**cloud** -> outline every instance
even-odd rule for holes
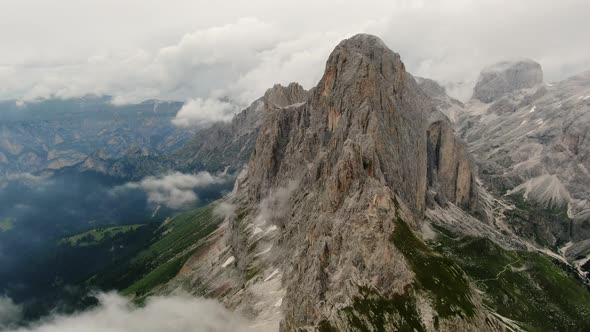
[[[264,225],[268,224],[284,226],[284,220],[289,208],[289,200],[292,194],[297,188],[300,181],[290,180],[286,187],[280,187],[271,191],[260,203],[258,213],[254,221],[258,225]]]
[[[22,183],[30,185],[37,184],[41,183],[47,180],[47,177],[42,176],[38,176],[30,173],[24,172],[26,173],[20,173],[8,174],[7,176],[7,180],[11,181],[15,181],[22,182]]]
[[[102,332],[106,331],[121,332],[158,332],[162,331],[175,332],[193,331],[198,332],[234,332],[247,331],[247,325],[246,321],[225,309],[221,304],[213,300],[200,299],[186,295],[161,297],[155,297],[148,299],[145,305],[140,307],[133,305],[125,298],[113,293],[98,294],[99,304],[96,308],[69,316],[54,316],[30,327],[12,330],[11,332]]]
[[[213,175],[207,172],[200,172],[196,174],[184,174],[179,172],[175,172],[161,176],[153,176],[147,177],[138,182],[131,182],[116,188],[115,191],[126,189],[140,189],[145,191],[150,203],[158,205],[164,205],[170,208],[177,209],[186,207],[196,202],[198,197],[194,190],[216,184],[221,184],[228,181],[228,177]]]
[[[6,329],[10,327],[15,323],[17,323],[21,319],[22,315],[22,308],[16,304],[8,297],[0,296],[0,329]]]
[[[222,202],[216,206],[213,211],[214,215],[221,217],[225,219],[231,217],[235,215],[236,207],[235,205],[226,202]]]
[[[235,113],[239,111],[239,108],[234,104],[213,99],[205,99],[198,98],[187,101],[179,111],[176,116],[172,121],[176,125],[181,127],[202,126],[213,122],[228,121],[232,118]]]
[[[73,62],[57,63],[42,60],[20,63],[0,69],[0,79],[12,82],[10,89],[0,87],[0,94],[9,95],[20,98],[21,102],[50,97],[67,98],[93,94],[101,95],[106,94],[113,95],[113,103],[118,104],[137,102],[152,98],[188,99],[192,97],[208,98],[254,66],[261,51],[270,48],[280,40],[279,30],[270,23],[261,21],[255,18],[240,18],[236,22],[204,28],[184,35],[175,43],[153,50],[136,49],[92,55]]]
[[[482,67],[502,59],[523,56],[539,61],[543,66],[548,80],[556,80],[590,68],[590,45],[584,32],[590,30],[586,14],[590,9],[590,2],[583,0],[565,0],[556,5],[554,0],[483,0],[479,1],[455,0],[424,1],[420,0],[364,1],[361,9],[351,0],[318,2],[310,0],[289,3],[264,0],[221,2],[179,0],[172,9],[166,2],[126,1],[126,10],[120,10],[120,3],[113,0],[87,1],[83,7],[75,0],[63,0],[52,6],[30,0],[9,0],[3,7],[5,28],[0,33],[5,46],[0,58],[0,81],[5,82],[0,88],[0,99],[11,98],[26,100],[49,96],[74,97],[91,93],[113,95],[115,103],[121,104],[153,98],[188,100],[186,112],[196,116],[179,116],[177,123],[185,125],[193,123],[190,119],[228,119],[228,106],[218,104],[229,103],[242,107],[259,97],[275,83],[298,81],[307,89],[316,84],[322,72],[326,58],[339,40],[359,32],[373,33],[379,36],[395,51],[400,53],[409,71],[419,76],[437,79],[466,92]],[[196,115],[212,102],[219,114]],[[43,15],[29,18],[31,4]],[[36,21],[35,29],[25,24],[31,19]],[[71,15],[61,20],[65,8]],[[59,43],[47,36],[60,36]],[[104,17],[109,17],[109,25],[103,25]]]

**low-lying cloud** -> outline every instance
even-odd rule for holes
[[[229,180],[227,176],[223,175],[213,175],[205,171],[194,174],[187,174],[176,172],[160,176],[153,176],[147,177],[140,181],[128,183],[115,190],[121,190],[126,188],[135,189],[140,189],[145,191],[149,202],[156,205],[163,205],[173,209],[177,209],[186,207],[197,202],[199,198],[195,192],[195,189],[206,187],[211,185],[224,183]]]
[[[0,331],[11,327],[21,319],[22,315],[22,311],[21,307],[16,304],[9,298],[4,296],[0,296]]]
[[[186,102],[176,115],[172,122],[176,125],[182,127],[195,127],[204,126],[210,123],[215,122],[227,121],[231,120],[233,116],[240,109],[234,104],[214,99],[208,99],[196,98]]]
[[[215,207],[213,211],[213,213],[217,216],[225,219],[234,216],[237,208],[235,205],[226,202],[222,202],[216,206]]]
[[[278,225],[283,225],[285,221],[284,218],[288,212],[289,206],[289,200],[292,194],[297,188],[300,182],[296,180],[290,180],[286,187],[280,187],[272,191],[260,202],[258,214],[254,222],[261,225],[271,224]]]
[[[32,326],[28,327],[10,330],[10,332],[149,332],[185,332],[189,331],[200,332],[241,332],[249,330],[246,321],[225,309],[221,304],[213,300],[200,299],[186,295],[159,297],[155,297],[148,299],[145,305],[140,307],[130,303],[128,299],[114,293],[105,293],[98,295],[99,305],[93,309],[68,316],[54,316]]]

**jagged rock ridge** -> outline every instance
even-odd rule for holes
[[[303,106],[278,110],[267,119],[261,131],[249,170],[249,201],[255,203],[272,193],[273,189],[287,186],[286,180],[296,180],[299,186],[291,192],[289,218],[268,221],[278,225],[283,231],[277,240],[288,252],[279,259],[285,287],[283,330],[292,330],[305,326],[314,326],[324,319],[343,330],[351,329],[343,311],[358,294],[361,287],[368,287],[383,295],[408,294],[403,290],[413,283],[412,269],[404,261],[403,256],[389,239],[396,226],[396,215],[415,225],[414,216],[419,216],[426,208],[427,195],[476,209],[477,201],[472,165],[460,143],[456,141],[447,121],[428,122],[434,105],[421,92],[412,76],[406,72],[399,56],[387,48],[379,38],[366,35],[358,35],[339,44],[328,58],[324,75]]]
[[[420,88],[433,102],[438,111],[442,112],[454,124],[464,111],[464,104],[458,100],[453,98],[448,95],[445,88],[435,81],[427,78],[416,77],[416,80]]]

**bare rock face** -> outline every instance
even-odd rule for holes
[[[433,102],[437,111],[441,112],[448,117],[448,119],[454,124],[462,114],[464,108],[464,104],[458,100],[451,97],[447,94],[446,89],[437,82],[428,78],[416,77],[416,81],[419,87]]]
[[[340,43],[329,57],[322,80],[301,100],[296,85],[285,88],[275,87],[267,92],[264,116],[248,166],[239,176],[232,193],[223,200],[225,221],[208,244],[205,252],[198,253],[183,270],[193,271],[175,285],[191,282],[201,294],[220,299],[225,305],[250,319],[257,331],[519,331],[518,324],[497,314],[481,297],[491,295],[481,283],[480,277],[468,276],[457,263],[456,256],[449,256],[433,225],[467,237],[488,239],[509,249],[527,248],[501,219],[502,202],[476,183],[474,165],[464,144],[456,138],[449,119],[438,109],[441,90],[422,88],[406,70],[399,57],[374,36],[357,35]],[[564,130],[562,151],[575,151],[585,160],[583,127]],[[474,127],[470,135],[481,137],[494,127]],[[548,183],[560,190],[554,176],[537,183],[541,190]],[[479,255],[481,247],[498,253],[501,248],[491,245],[472,247]],[[585,244],[574,251],[583,253],[589,245]],[[499,145],[493,145],[490,153],[497,154]],[[509,130],[520,124],[513,120]],[[538,150],[531,144],[531,155]],[[527,155],[523,150],[517,157]]]
[[[457,141],[453,129],[441,122],[435,122],[430,127],[428,131],[428,184],[431,190],[441,193],[437,196],[444,200],[450,200],[460,207],[467,210],[471,210],[476,208],[477,199],[475,190],[475,177],[471,160],[465,157],[467,154],[465,145]]]
[[[503,96],[518,90],[536,87],[543,82],[543,73],[540,65],[532,60],[525,59],[516,61],[507,61],[501,62],[487,68],[482,71],[474,89],[473,98],[481,101],[485,103],[489,103],[497,100]]]

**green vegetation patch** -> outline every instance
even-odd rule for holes
[[[93,229],[86,232],[82,233],[72,236],[64,238],[58,242],[60,245],[64,244],[68,244],[73,247],[83,247],[97,245],[101,243],[106,240],[114,238],[118,235],[126,233],[135,231],[144,226],[146,226],[142,224],[137,224],[131,225],[116,226]]]
[[[123,294],[134,295],[141,297],[149,294],[154,288],[167,282],[176,276],[182,267],[191,256],[204,247],[206,243],[197,244],[215,231],[222,221],[220,217],[213,215],[213,204],[181,214],[173,218],[156,230],[157,235],[151,245],[133,258],[124,268],[120,268],[118,273],[110,271],[110,277],[100,283],[107,282],[119,289],[123,289]]]
[[[11,230],[16,226],[11,218],[5,218],[1,220],[0,221],[0,232],[7,232]]]
[[[410,228],[402,219],[398,217],[395,229],[390,239],[399,250],[403,253],[415,274],[418,288],[426,291],[433,296],[434,306],[439,316],[444,318],[450,316],[471,317],[475,314],[475,309],[472,301],[470,288],[468,280],[459,266],[451,259],[436,253],[417,237]]]
[[[468,237],[456,238],[440,234],[437,245],[441,252],[461,266],[480,290],[484,291],[484,304],[499,314],[518,322],[526,331],[590,331],[590,293],[574,276],[563,270],[549,258],[536,252],[510,251],[500,247],[488,239]]]
[[[175,217],[164,225],[158,230],[161,234],[158,240],[153,243],[136,257],[136,262],[147,259],[154,260],[159,263],[167,261],[185,251],[190,247],[216,230],[222,220],[221,218],[213,215],[213,209],[212,204],[204,207],[186,212]]]
[[[559,233],[568,234],[571,236],[573,220],[567,215],[567,205],[561,206],[551,204],[547,206],[530,201],[526,201],[522,195],[511,195],[507,197],[509,201],[513,203],[515,208],[510,210],[505,211],[507,220],[513,227],[518,235],[529,239],[533,239],[541,245],[549,248],[556,252],[566,243],[561,240],[554,244],[553,237],[547,235],[548,231],[559,238]]]
[[[123,291],[123,295],[141,295],[146,294],[156,287],[172,279],[180,270],[190,255],[186,256],[173,259],[157,267],[142,278]]]
[[[372,289],[365,287],[360,287],[360,297],[354,298],[352,306],[342,309],[350,325],[356,330],[366,332],[372,331],[381,332],[388,331],[392,329],[398,331],[416,331],[414,332],[426,331],[421,322],[420,315],[416,307],[415,298],[411,292],[401,295],[395,295],[391,298],[386,298],[380,295]],[[325,332],[333,330],[330,325],[325,323],[321,326]]]

